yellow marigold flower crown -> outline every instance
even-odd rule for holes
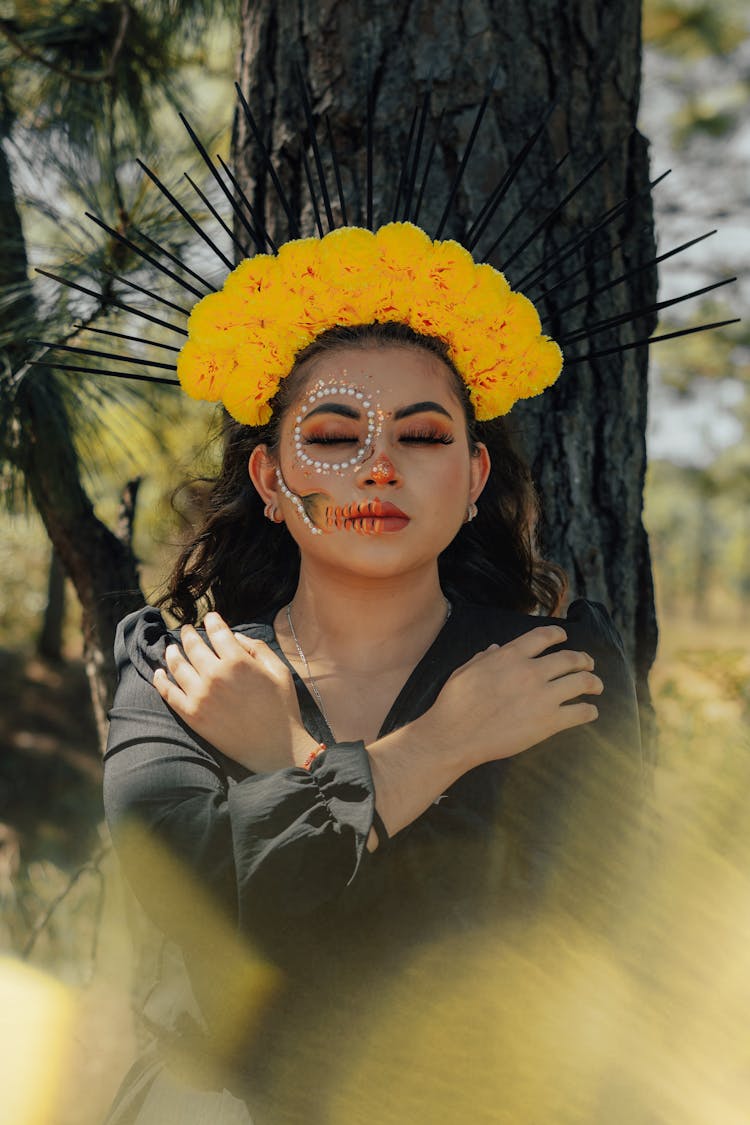
[[[479,422],[506,414],[518,400],[538,395],[558,379],[563,363],[560,347],[542,333],[539,316],[531,300],[511,289],[503,274],[488,264],[475,264],[471,254],[455,240],[435,241],[411,222],[391,222],[374,232],[360,227],[337,228],[324,236],[296,239],[283,244],[277,255],[259,254],[240,263],[228,276],[221,291],[206,296],[194,306],[188,322],[188,338],[179,355],[176,369],[182,387],[191,397],[221,403],[238,422],[253,426],[266,423],[271,417],[270,401],[293,366],[296,354],[328,328],[378,322],[401,321],[420,334],[443,338],[451,359],[466,384]]]

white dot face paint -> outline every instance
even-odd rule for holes
[[[345,369],[338,377],[328,380],[320,379],[310,388],[295,415],[292,440],[296,468],[308,475],[342,475],[359,468],[372,454],[385,417],[374,397],[361,385],[348,383]],[[276,476],[283,495],[292,502],[302,521],[312,534],[319,534],[352,525],[352,520],[344,520],[340,513],[345,510],[322,488],[307,492],[294,492],[288,486],[280,470],[276,469]],[[366,524],[357,519],[357,529]]]
[[[298,465],[317,474],[339,473],[358,468],[372,453],[374,444],[380,434],[384,415],[372,397],[361,386],[350,384],[342,377],[328,382],[320,380],[311,387],[296,416],[292,436],[295,458]]]
[[[386,416],[372,395],[361,385],[348,383],[344,369],[339,376],[328,380],[320,379],[309,389],[295,416],[292,439],[296,467],[309,475],[342,475],[359,468],[372,454]],[[351,526],[353,521],[342,516],[343,506],[335,504],[333,497],[322,488],[308,492],[293,492],[278,468],[276,472],[280,490],[293,504],[305,526],[314,534]],[[367,525],[364,514],[355,521],[357,530]]]
[[[472,463],[466,435],[463,409],[450,376],[434,359],[415,350],[374,347],[368,350],[342,349],[327,368],[318,367],[297,395],[282,424],[277,491],[292,533],[304,549],[304,539],[344,532],[347,541],[359,536],[381,540],[384,545],[347,557],[347,564],[367,566],[386,559],[391,563],[418,543],[421,552],[425,542],[413,533],[416,526],[427,540],[435,539],[437,554],[450,542],[465,515]],[[321,559],[339,558],[334,547],[320,545]]]

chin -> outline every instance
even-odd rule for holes
[[[408,536],[403,532],[367,535],[344,531],[333,533],[336,537],[319,537],[312,554],[316,555],[318,565],[328,565],[332,569],[354,575],[376,579],[389,578],[430,567],[436,567],[438,558],[454,537],[426,543],[419,534]],[[304,558],[306,553],[303,545],[301,552]]]

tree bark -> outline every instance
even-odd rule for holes
[[[49,661],[60,662],[62,658],[63,631],[65,611],[65,574],[56,552],[52,549],[49,562],[47,598],[37,644],[37,654]]]
[[[309,0],[304,4],[278,4],[271,0],[243,0],[239,81],[282,172],[283,184],[305,234],[315,233],[296,138],[304,120],[295,68],[299,65],[310,89],[321,141],[325,135],[322,114],[330,114],[347,198],[363,211],[366,92],[369,73],[375,96],[375,224],[389,221],[413,107],[432,81],[432,126],[442,108],[445,116],[419,224],[434,231],[489,77],[496,72],[493,96],[443,238],[460,236],[550,105],[557,106],[491,226],[497,235],[520,207],[521,215],[491,260],[497,268],[603,153],[608,159],[552,224],[512,264],[506,275],[513,285],[538,262],[569,241],[596,217],[636,191],[643,193],[634,206],[590,242],[580,273],[552,293],[542,311],[545,330],[559,338],[585,325],[653,302],[657,282],[648,270],[565,313],[558,310],[654,256],[647,143],[635,130],[640,85],[641,5],[635,0],[449,0],[349,0]],[[573,594],[601,600],[612,610],[634,668],[645,719],[651,715],[647,676],[655,654],[657,633],[648,539],[641,518],[646,459],[647,349],[643,348],[568,367],[554,388],[514,409],[509,419],[534,471],[545,514],[545,551],[568,570]],[[242,115],[236,117],[233,150],[239,177],[273,234],[288,238],[288,226]],[[649,335],[654,323],[647,315],[633,326],[609,330],[566,350],[566,356]],[[569,259],[545,278],[550,287],[577,268],[582,259]],[[570,156],[550,181],[553,166],[570,149]]]
[[[20,377],[13,370],[21,364],[25,345],[5,348],[4,370],[0,372],[0,405],[12,423],[5,428],[5,447],[0,452],[24,477],[26,487],[44,523],[54,550],[75,588],[82,607],[84,654],[99,738],[103,749],[106,738],[108,709],[115,686],[115,671],[112,651],[116,624],[122,616],[145,603],[139,584],[137,563],[128,540],[123,542],[99,520],[81,482],[78,460],[65,405],[52,375],[35,370]],[[28,268],[23,232],[0,131],[0,237],[2,244],[15,249],[0,259],[0,287],[20,286],[27,324],[33,317],[27,279]]]

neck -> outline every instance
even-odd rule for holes
[[[323,572],[302,562],[298,586],[291,604],[291,613],[294,627],[308,659],[344,665],[353,672],[371,672],[398,664],[413,664],[426,649],[444,624],[448,607],[438,579],[437,566],[392,578],[358,580],[356,576]],[[286,631],[285,610],[276,621]]]

